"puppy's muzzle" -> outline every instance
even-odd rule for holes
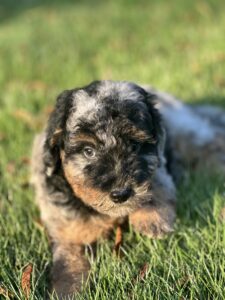
[[[113,202],[116,203],[122,203],[128,200],[129,197],[133,194],[133,190],[129,187],[126,188],[118,190],[113,190],[110,194],[110,196]]]

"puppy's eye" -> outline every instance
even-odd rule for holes
[[[131,147],[133,153],[134,152],[138,152],[140,150],[141,146],[141,145],[137,143],[133,143]]]
[[[88,146],[86,146],[85,148],[84,146],[83,152],[84,156],[90,159],[95,157],[96,156],[96,152],[95,151],[92,147]]]

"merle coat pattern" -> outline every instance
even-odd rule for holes
[[[37,202],[41,211],[41,216],[52,241],[53,262],[52,275],[52,286],[60,298],[70,296],[81,289],[82,283],[87,281],[90,265],[84,254],[84,247],[94,243],[101,237],[106,237],[114,227],[128,219],[135,230],[150,237],[162,237],[165,233],[172,232],[175,216],[175,187],[172,177],[167,170],[174,174],[176,163],[169,163],[177,160],[177,156],[184,162],[192,162],[184,146],[187,137],[191,140],[191,144],[196,153],[201,153],[200,148],[210,141],[203,141],[200,146],[197,141],[202,138],[189,128],[177,130],[176,123],[169,120],[172,111],[176,110],[176,99],[148,88],[144,88],[130,82],[96,81],[85,87],[65,91],[58,96],[55,108],[51,115],[46,130],[36,137],[33,148],[32,161],[32,181],[35,187]],[[171,148],[177,155],[171,155],[171,151],[165,151],[165,144]],[[171,140],[166,142],[165,129]],[[220,134],[215,134],[212,138],[220,138]],[[191,117],[197,113],[188,111]],[[186,108],[177,113],[183,113]],[[211,151],[212,157],[215,151]],[[213,163],[218,160],[212,159]]]

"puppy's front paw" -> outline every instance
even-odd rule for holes
[[[89,262],[84,255],[84,249],[83,245],[79,245],[71,243],[66,244],[64,239],[64,244],[56,245],[53,249],[53,255],[52,278],[52,291],[54,296],[55,294],[56,299],[63,300],[76,299],[76,295],[82,290],[83,286],[87,283],[89,274],[90,266]]]
[[[133,225],[134,229],[140,233],[152,238],[163,238],[165,234],[170,233],[173,231],[173,225],[175,218],[175,212],[173,208],[174,207],[156,208],[152,207],[148,207],[139,209],[132,214],[130,216],[130,223]]]

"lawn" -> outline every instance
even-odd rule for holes
[[[21,277],[25,266],[30,262],[33,266],[30,299],[44,299],[47,290],[51,257],[45,231],[39,223],[38,209],[35,205],[33,192],[29,184],[29,157],[33,138],[36,132],[40,131],[46,120],[58,93],[65,89],[83,85],[95,79],[109,79],[134,81],[138,83],[148,83],[157,88],[171,92],[187,102],[210,103],[225,106],[225,40],[224,36],[225,20],[225,2],[213,0],[209,1],[155,0],[150,1],[120,0],[109,1],[97,0],[54,0],[0,0],[0,213],[0,293],[8,291],[14,295],[15,299],[25,299],[21,286]],[[174,233],[164,240],[150,240],[137,235],[131,230],[124,234],[121,260],[112,255],[113,241],[99,243],[97,259],[93,263],[90,286],[76,299],[111,299],[115,300],[130,299],[225,299],[225,227],[219,220],[220,209],[225,205],[225,186],[223,177],[205,172],[189,172],[188,180],[179,187],[176,229]],[[143,273],[143,266],[147,267]]]

